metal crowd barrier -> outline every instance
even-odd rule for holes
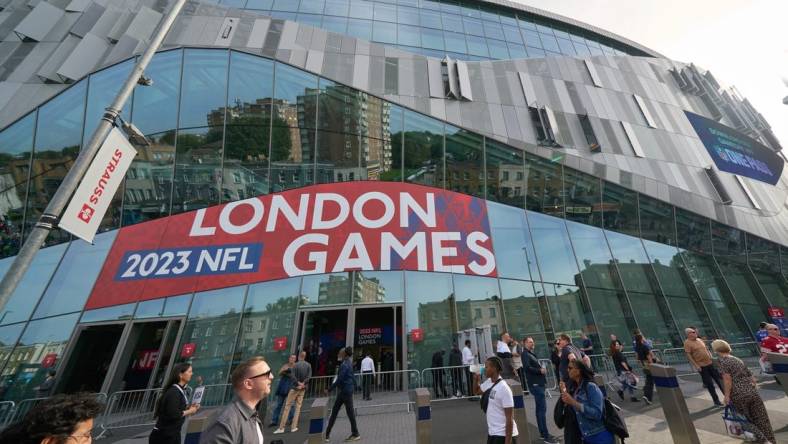
[[[397,370],[393,371],[383,371],[372,374],[354,373],[356,393],[363,393],[365,380],[369,380],[369,388],[370,396],[374,396],[378,394],[400,392],[406,391],[417,388],[421,386],[421,378],[418,370]],[[305,399],[321,398],[325,396],[324,391],[330,387],[336,376],[330,375],[328,376],[314,376],[309,379],[306,390]]]
[[[426,368],[421,371],[421,379],[422,387],[430,390],[431,394],[431,401],[436,401],[449,399],[466,398],[476,396],[472,393],[473,387],[473,380],[471,375],[468,370],[469,366],[451,366]]]
[[[151,425],[155,425],[154,412],[157,398],[161,392],[161,388],[149,389],[125,391],[116,392],[109,396],[107,404],[100,424],[101,432],[98,437],[100,437],[114,429]]]
[[[27,414],[31,410],[37,405],[43,401],[49,399],[49,397],[38,397],[21,400],[17,403],[10,401],[0,401],[0,430],[10,425],[23,419]],[[105,393],[94,393],[98,401],[105,404],[107,397]]]
[[[48,399],[48,397],[40,397],[36,398],[25,399],[16,404],[15,408],[8,423],[9,424],[15,423],[23,418],[31,409],[44,400]]]
[[[554,367],[550,359],[539,359],[538,361],[541,366],[546,369],[545,378],[546,376],[546,387],[548,396],[553,397],[549,390],[558,390],[558,379],[555,373]]]
[[[11,423],[15,409],[15,403],[12,401],[2,401],[0,404],[0,430],[6,426]]]

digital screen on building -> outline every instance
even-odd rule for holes
[[[304,275],[351,271],[392,270],[432,271],[495,277],[497,273],[485,200],[467,195],[408,183],[368,181],[316,185],[229,203],[126,227],[120,229],[86,305],[88,309]]]
[[[685,111],[687,117],[718,168],[723,171],[758,180],[774,185],[780,178],[784,163],[781,157],[766,146],[739,132],[715,121],[693,113]]]

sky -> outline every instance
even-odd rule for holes
[[[788,153],[788,105],[782,104],[782,99],[788,95],[788,88],[782,79],[788,79],[788,1],[782,0],[572,0],[513,0],[524,4],[566,16],[607,30],[646,46],[673,60],[693,63],[700,68],[709,70],[723,87],[735,86],[741,96],[747,98],[769,123],[784,149]]]

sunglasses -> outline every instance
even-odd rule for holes
[[[247,378],[248,379],[254,379],[262,377],[270,377],[272,373],[272,369],[269,368],[269,370],[263,373]]]

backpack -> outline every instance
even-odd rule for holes
[[[614,435],[620,438],[623,444],[624,439],[630,437],[625,422],[618,412],[618,407],[607,398],[604,398],[603,424],[608,431]]]

